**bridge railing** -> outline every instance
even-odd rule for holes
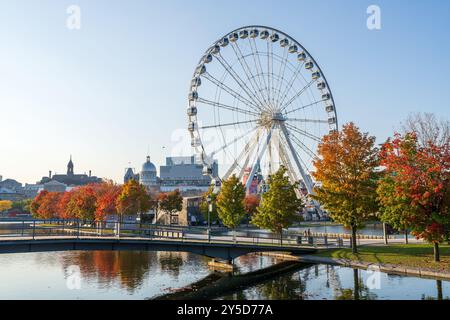
[[[221,243],[258,245],[292,247],[306,246],[311,247],[342,247],[350,245],[349,239],[334,237],[307,235],[300,233],[284,233],[282,238],[271,233],[239,230],[235,232],[223,228],[191,227],[164,225],[156,225],[125,221],[120,223],[115,221],[98,222],[94,223],[77,220],[60,220],[51,219],[47,220],[20,220],[4,222],[0,222],[0,240],[23,239],[32,239],[37,240],[51,237],[70,238],[108,238],[112,237],[119,238],[130,238],[169,241]]]

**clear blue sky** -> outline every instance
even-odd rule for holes
[[[90,169],[98,176],[121,180],[125,168],[130,161],[133,167],[139,167],[149,150],[153,162],[160,166],[174,144],[172,134],[186,127],[186,96],[193,69],[206,48],[223,35],[238,27],[253,24],[268,25],[286,32],[303,44],[319,63],[329,82],[335,98],[340,123],[354,121],[365,131],[377,136],[380,143],[396,129],[408,113],[422,111],[435,112],[439,117],[450,118],[450,82],[450,1],[363,1],[293,1],[235,1],[173,0],[155,1],[51,0],[45,1],[1,0],[0,5],[0,174],[5,178],[14,178],[23,183],[33,183],[49,171],[65,172],[68,159],[72,153],[76,172],[86,172]],[[380,5],[382,17],[382,30],[370,32],[366,26],[366,9],[371,4]],[[71,31],[66,28],[66,9],[71,3],[81,7],[81,31]]]

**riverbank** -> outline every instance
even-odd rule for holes
[[[383,272],[423,277],[437,278],[450,280],[450,245],[440,245],[441,255],[441,263],[434,262],[432,245],[427,244],[411,244],[407,245],[394,245],[362,246],[358,248],[358,254],[353,254],[349,248],[322,250],[316,254],[298,257],[300,261],[318,263],[335,264],[350,267],[367,269],[371,267],[376,267]]]
[[[281,275],[293,273],[303,268],[310,266],[312,264],[306,263],[300,263],[297,261],[284,261],[259,270],[237,275],[233,275],[232,273],[214,273],[195,283],[183,288],[179,289],[175,292],[156,297],[155,300],[195,300],[214,299],[227,294],[231,294],[237,290],[240,290],[277,277]]]

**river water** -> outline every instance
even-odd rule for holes
[[[173,292],[180,288],[202,279],[212,273],[207,266],[208,259],[194,254],[174,252],[96,251],[68,251],[62,252],[0,254],[0,299],[147,299]],[[445,298],[450,295],[450,282],[382,274],[374,281],[374,275],[365,271],[355,271],[350,268],[322,265],[307,265],[298,270],[238,291],[224,294],[218,299],[363,299],[428,299]],[[238,258],[235,262],[241,274],[269,266],[277,262],[274,258],[256,255],[248,255]]]

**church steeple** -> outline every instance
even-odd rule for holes
[[[70,155],[70,160],[67,166],[67,175],[71,176],[74,175],[74,166],[72,160],[72,155]]]

